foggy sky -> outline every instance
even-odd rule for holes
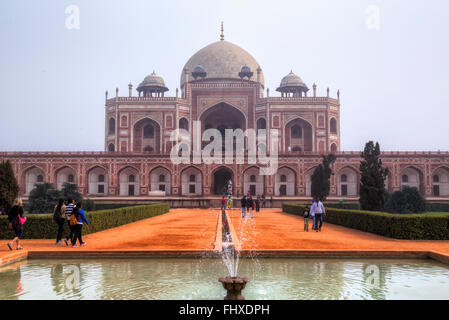
[[[109,90],[110,96],[115,96],[115,87],[119,87],[121,97],[128,95],[128,82],[132,82],[135,87],[154,70],[163,77],[170,90],[165,96],[174,96],[184,64],[198,49],[219,40],[220,24],[224,20],[225,39],[238,45],[253,55],[263,69],[266,87],[270,88],[270,96],[274,96],[281,79],[292,70],[311,88],[314,81],[318,86],[318,96],[325,96],[327,87],[331,87],[331,96],[336,97],[336,90],[341,90],[341,150],[361,150],[367,140],[379,141],[384,151],[418,151],[449,150],[448,128],[449,106],[449,36],[449,1],[350,0],[308,1],[102,1],[10,0],[0,2],[0,151],[98,151],[104,149],[104,91]],[[80,29],[67,30],[65,9],[71,4],[80,8]],[[379,9],[379,29],[370,29],[366,23],[371,16],[366,9],[373,5]]]

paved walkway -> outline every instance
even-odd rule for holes
[[[47,252],[59,253],[64,251],[71,252],[93,252],[117,250],[129,252],[134,251],[176,252],[187,251],[204,251],[213,250],[216,238],[218,221],[220,211],[213,209],[171,209],[169,213],[116,228],[84,236],[87,246],[79,248],[74,248],[54,245],[54,240],[22,240],[24,251],[9,251],[6,240],[0,240],[0,258],[5,262],[13,255],[23,255]],[[281,251],[290,250],[317,250],[321,251],[344,250],[427,251],[435,251],[449,255],[449,241],[412,241],[391,239],[335,225],[324,224],[322,232],[311,231],[311,223],[308,232],[303,232],[303,218],[283,213],[278,209],[264,209],[255,215],[253,219],[242,219],[239,209],[227,211],[232,224],[243,250],[277,250]]]
[[[232,210],[230,214],[232,223],[240,241],[242,249],[251,250],[276,250],[280,249],[297,250],[390,250],[394,251],[411,250],[436,251],[449,254],[449,241],[421,241],[399,240],[384,237],[340,226],[324,223],[321,232],[312,231],[312,221],[309,219],[309,232],[305,232],[303,218],[296,216],[284,213],[279,209],[262,209],[261,212],[255,214],[253,219],[242,219],[240,210]]]

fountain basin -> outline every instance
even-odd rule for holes
[[[227,294],[224,298],[224,300],[243,300],[245,299],[241,292],[249,281],[249,279],[245,277],[231,277],[227,276],[229,277],[223,277],[219,278],[219,282],[223,283],[222,284],[224,289],[227,290]]]

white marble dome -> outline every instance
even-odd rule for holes
[[[291,72],[282,79],[279,88],[288,87],[303,87],[307,88],[307,87],[299,76],[298,76],[291,71]]]
[[[254,74],[251,80],[256,81],[257,79],[257,69],[259,68],[259,64],[252,55],[240,47],[230,42],[224,40],[220,40],[209,45],[201,49],[192,56],[185,65],[181,73],[181,79],[180,83],[181,88],[185,82],[184,68],[188,68],[189,72],[189,77],[191,77],[191,73],[198,65],[202,66],[207,74],[205,80],[212,79],[230,79],[241,80],[239,74],[243,66],[248,66]],[[264,79],[263,72],[261,72],[260,79],[261,84],[264,85]]]

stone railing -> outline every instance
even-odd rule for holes
[[[340,103],[337,99],[328,97],[263,97],[265,98],[261,98],[257,99],[256,103],[268,103],[283,102],[308,103],[326,103],[330,102],[336,104]]]
[[[135,96],[137,97],[116,97],[107,99],[107,104],[111,103],[122,102],[122,103],[129,102],[172,102],[183,103],[187,103],[187,100],[183,99],[184,98],[172,97],[141,97]]]
[[[143,152],[125,152],[89,151],[69,151],[71,152],[64,151],[60,152],[54,151],[44,152],[46,151],[26,152],[17,152],[13,151],[11,152],[0,152],[0,157],[15,157],[38,156],[106,156],[110,157],[127,155],[125,156],[170,156],[170,152],[159,152],[155,151]],[[449,156],[449,151],[386,151],[381,153],[381,156],[437,156]],[[279,152],[279,156],[321,156],[323,152],[299,151],[288,151],[284,152]],[[337,156],[353,156],[360,157],[362,151],[342,151],[334,153]]]

